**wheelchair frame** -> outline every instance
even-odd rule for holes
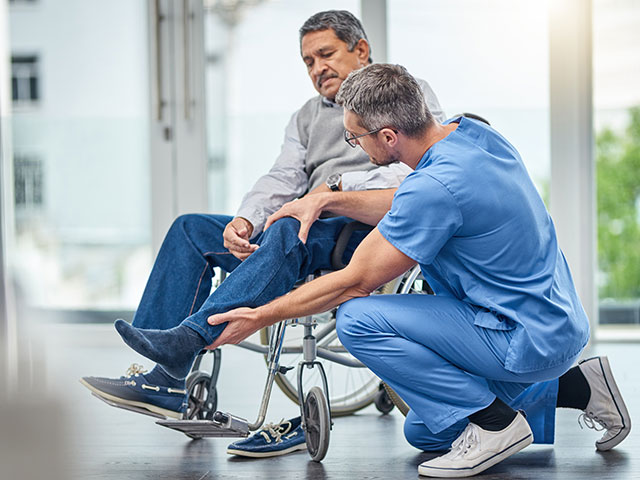
[[[297,366],[298,401],[308,450],[312,460],[320,462],[324,457],[328,448],[332,423],[329,405],[329,387],[323,365],[317,361],[317,340],[313,333],[315,323],[312,315],[304,318],[278,322],[272,330],[269,345],[265,346],[245,341],[238,346],[267,355],[268,372],[257,418],[253,423],[229,413],[214,411],[216,406],[212,402],[204,409],[202,398],[193,398],[194,388],[203,377],[199,368],[205,351],[198,356],[191,373],[187,379],[190,409],[188,408],[184,420],[157,420],[157,424],[180,431],[192,438],[213,437],[247,437],[250,431],[256,431],[263,425],[268,407],[275,378],[278,373],[284,373],[289,369],[280,366],[279,360],[282,352],[287,325],[296,324],[304,327],[304,338],[301,350],[304,358]],[[221,362],[221,350],[217,349],[213,351],[214,359],[211,376],[206,387],[201,387],[201,393],[206,388],[206,399],[217,398],[216,384]],[[305,369],[318,368],[322,381],[322,389],[314,385],[305,396],[302,379]],[[354,362],[347,362],[349,366],[356,366]],[[363,363],[357,362],[359,367],[364,367]]]

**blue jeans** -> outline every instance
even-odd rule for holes
[[[331,253],[342,227],[353,220],[343,217],[317,220],[311,228],[305,245],[298,238],[299,222],[292,218],[280,219],[251,242],[261,246],[242,263],[223,246],[223,231],[233,217],[224,215],[190,214],[178,217],[168,231],[157,257],[133,321],[133,327],[164,330],[177,326],[184,320],[211,344],[216,338],[207,327],[207,318],[213,314],[244,306],[258,307],[290,291],[297,281],[318,270],[331,268]],[[343,261],[347,262],[367,232],[355,231],[345,250]],[[219,267],[232,274],[211,294],[213,267]]]
[[[479,309],[452,297],[425,295],[376,295],[348,301],[340,307],[337,317],[337,331],[342,344],[380,378],[394,389],[411,408],[405,422],[405,436],[411,444],[423,450],[447,450],[468,424],[468,416],[490,405],[497,397],[514,408],[525,410],[536,443],[553,443],[556,405],[559,377],[573,365],[575,357],[558,366],[529,373],[518,374],[505,370],[505,360],[514,330],[494,330],[474,325],[475,316]]]

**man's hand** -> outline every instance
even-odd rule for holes
[[[319,218],[325,204],[326,195],[331,195],[326,193],[318,193],[316,194],[309,194],[302,198],[287,203],[276,212],[268,217],[265,226],[265,230],[276,221],[284,217],[292,217],[300,221],[300,227],[298,237],[305,244],[312,224]]]
[[[224,247],[237,258],[241,260],[244,260],[250,256],[258,247],[258,245],[250,244],[249,240],[253,231],[253,225],[247,220],[241,217],[237,217],[228,223],[223,233]]]
[[[242,307],[224,313],[213,315],[207,318],[210,325],[218,325],[225,322],[229,322],[227,326],[213,344],[205,348],[212,350],[224,344],[238,344],[249,336],[264,326],[258,321],[256,309]]]

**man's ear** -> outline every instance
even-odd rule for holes
[[[365,66],[369,63],[370,49],[368,42],[364,39],[360,39],[356,44],[353,50],[357,55],[359,63],[363,66]]]
[[[396,147],[398,140],[398,133],[390,128],[385,128],[380,131],[380,135],[381,135],[384,142],[388,147]]]

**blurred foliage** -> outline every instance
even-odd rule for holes
[[[598,218],[598,255],[601,277],[599,282],[600,298],[633,299],[640,298],[640,107],[630,108],[630,122],[625,131],[619,133],[605,127],[596,137],[597,204]]]

